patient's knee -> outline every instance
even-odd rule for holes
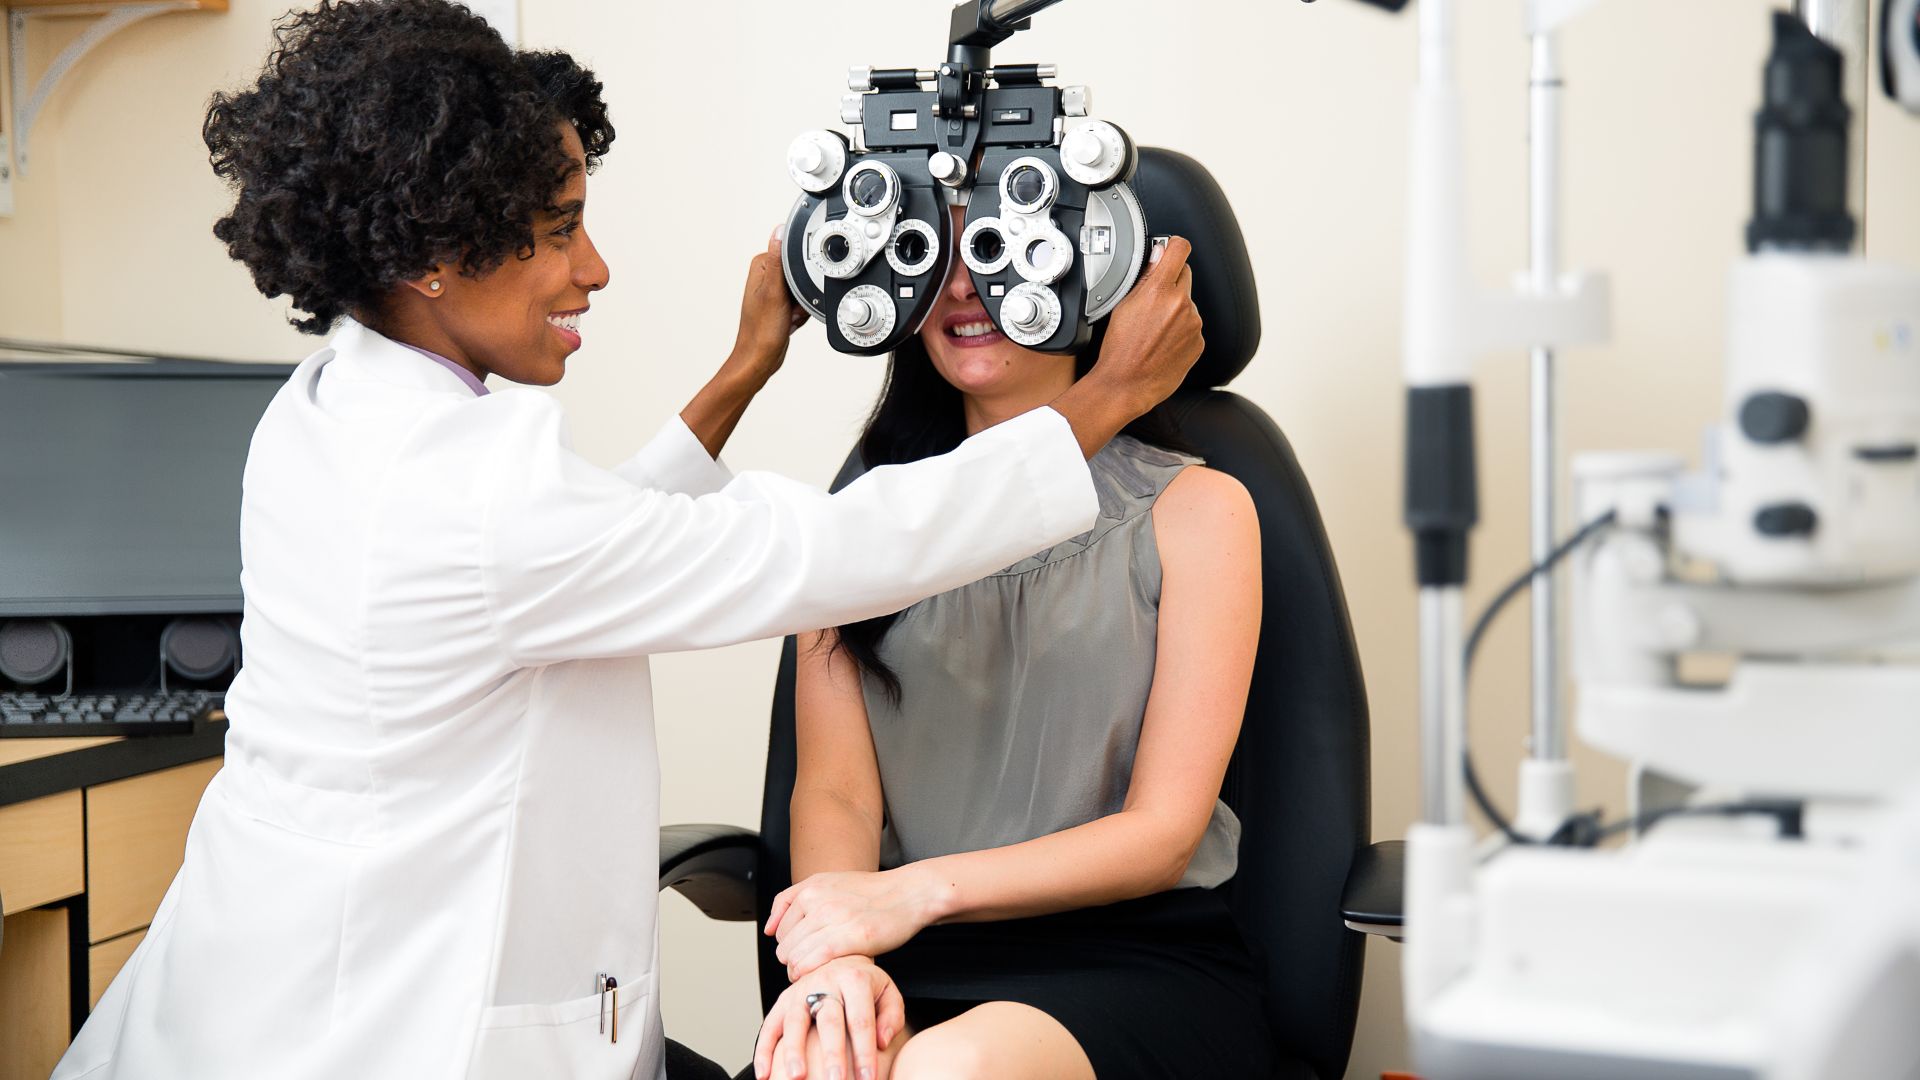
[[[936,1026],[915,1035],[903,1046],[893,1064],[890,1080],[986,1080],[997,1075],[989,1055],[976,1039]]]

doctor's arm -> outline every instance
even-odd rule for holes
[[[778,236],[752,261],[743,295],[736,345],[716,374],[680,413],[681,419],[711,457],[716,459],[754,397],[782,366],[793,332],[808,319],[807,312],[790,297],[780,265]]]
[[[1059,415],[1043,408],[1004,423],[937,458],[874,470],[836,495],[767,472],[742,474],[717,493],[697,497],[642,487],[585,461],[568,450],[559,407],[541,395],[515,395],[501,402],[496,447],[482,475],[487,486],[477,551],[482,591],[505,652],[519,666],[710,647],[835,625],[892,611],[985,574],[1091,526],[1098,506],[1075,435]]]

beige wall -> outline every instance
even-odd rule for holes
[[[1236,388],[1266,408],[1290,435],[1315,485],[1341,565],[1365,661],[1374,718],[1375,835],[1399,836],[1414,809],[1413,589],[1398,511],[1400,263],[1413,24],[1355,4],[1236,0],[1076,0],[1046,14],[1004,57],[1058,62],[1066,80],[1094,86],[1097,114],[1209,164],[1235,202],[1251,244],[1265,308],[1265,346]],[[792,200],[780,157],[793,133],[833,122],[846,65],[926,63],[939,57],[948,0],[891,0],[886,25],[861,27],[856,16],[874,5],[715,0],[670,15],[668,4],[522,0],[525,42],[573,49],[604,77],[621,139],[591,188],[590,225],[615,271],[584,332],[588,343],[560,390],[585,453],[612,461],[687,398],[729,345],[743,265]],[[1750,134],[1766,37],[1765,0],[1614,0],[1582,18],[1567,37],[1566,259],[1614,274],[1615,343],[1568,356],[1565,380],[1568,448],[1692,448],[1717,403],[1724,274],[1748,210]],[[196,135],[205,95],[256,68],[282,0],[234,0],[229,14],[166,16],[126,31],[69,77],[37,130],[35,173],[18,184],[18,214],[0,222],[0,333],[248,358],[294,359],[315,343],[291,332],[207,233],[223,201]],[[758,781],[775,647],[763,643],[656,662],[667,820],[757,821]],[[1525,51],[1518,0],[1460,4],[1476,267],[1486,282],[1505,280],[1525,262]],[[787,369],[739,429],[729,459],[825,482],[877,386],[878,364],[831,353],[817,328],[802,332]],[[705,923],[675,896],[665,901],[668,1030],[733,1067],[744,1063],[755,1023],[749,927]],[[1483,523],[1474,552],[1476,604],[1526,558],[1525,358],[1492,357],[1481,373]],[[1920,264],[1920,122],[1871,102],[1868,251]],[[1517,611],[1490,637],[1476,684],[1476,746],[1495,790],[1507,798],[1526,725],[1525,620]],[[1352,1076],[1405,1064],[1395,946],[1373,943]],[[1620,768],[1582,753],[1582,801],[1619,809]]]

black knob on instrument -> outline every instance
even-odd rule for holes
[[[71,639],[65,628],[56,621],[41,619],[21,619],[0,623],[0,675],[18,684],[31,685],[46,681],[66,670],[71,654]]]
[[[1775,444],[1799,440],[1806,432],[1810,422],[1810,410],[1805,400],[1792,394],[1768,391],[1752,394],[1742,403],[1739,420],[1742,432],[1752,441],[1763,444]]]
[[[1757,511],[1754,521],[1755,529],[1764,536],[1780,538],[1813,535],[1817,525],[1817,515],[1811,507],[1801,503],[1783,503],[1763,507]]]

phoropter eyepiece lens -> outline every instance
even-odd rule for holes
[[[990,264],[998,262],[1006,250],[1003,237],[998,231],[991,229],[983,229],[975,233],[970,248],[973,255],[980,262]]]
[[[970,270],[977,274],[986,275],[998,274],[1006,268],[1011,254],[1000,217],[987,216],[971,220],[963,231],[958,247],[960,255]]]
[[[897,173],[883,162],[865,161],[849,170],[843,184],[843,195],[849,207],[855,214],[867,218],[877,218],[892,210],[900,200],[900,183]]]
[[[1005,207],[1018,215],[1036,215],[1044,212],[1054,203],[1059,191],[1057,173],[1051,165],[1037,157],[1025,157],[1014,160],[1002,173],[998,185]]]
[[[1044,237],[1031,242],[1026,251],[1026,257],[1029,263],[1036,266],[1048,266],[1055,257],[1054,248],[1051,242]]]
[[[940,239],[931,223],[923,219],[907,218],[897,222],[894,232],[885,249],[887,260],[898,275],[915,277],[931,272],[935,266],[940,245]]]
[[[808,261],[825,277],[842,280],[855,276],[862,271],[876,252],[864,242],[857,231],[858,222],[850,218],[828,223],[810,235],[808,241]]]
[[[1019,206],[1035,206],[1046,193],[1047,186],[1045,178],[1038,169],[1032,166],[1023,166],[1014,170],[1009,178],[1008,192]]]
[[[869,170],[861,173],[852,179],[850,186],[850,194],[853,202],[864,208],[874,208],[880,206],[885,202],[888,191],[888,185],[884,177],[877,172]]]
[[[908,264],[918,264],[925,259],[929,251],[929,247],[926,237],[918,232],[901,232],[895,246],[896,252],[902,261]]]

